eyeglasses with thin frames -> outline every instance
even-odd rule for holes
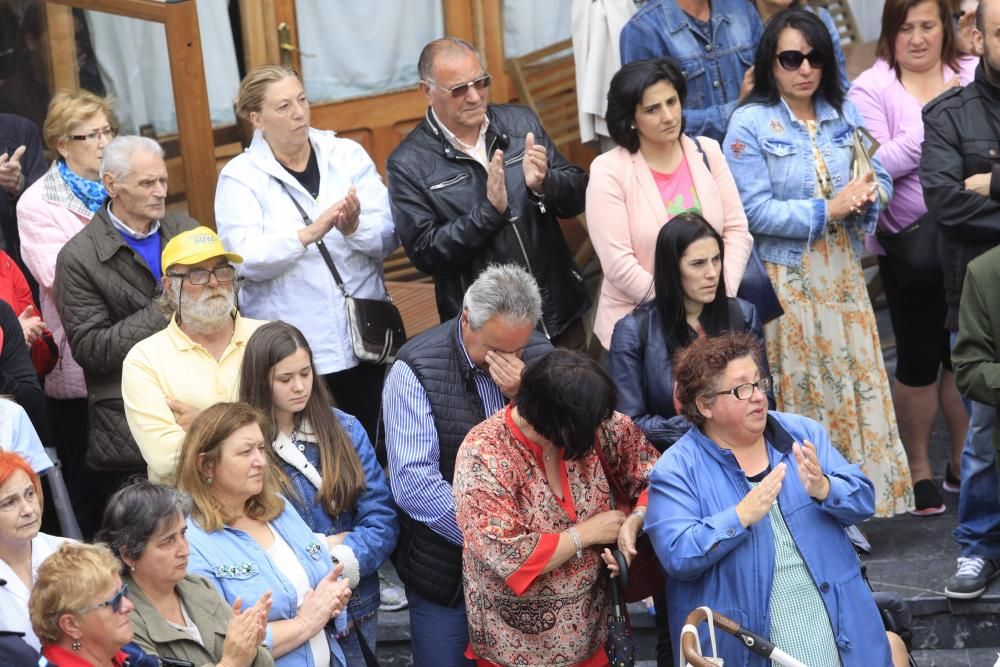
[[[801,66],[804,61],[808,60],[810,67],[814,69],[821,69],[824,65],[824,59],[815,49],[806,54],[796,50],[788,50],[777,53],[777,59],[782,68],[788,71],[797,71]]]
[[[202,269],[198,269],[185,273],[169,273],[168,277],[187,279],[191,285],[204,285],[209,283],[213,274],[219,283],[228,283],[233,281],[235,277],[235,268],[230,265],[224,265],[211,270]]]
[[[489,86],[491,82],[491,75],[486,74],[476,79],[448,88],[443,87],[431,80],[426,80],[426,82],[438,88],[443,91],[450,93],[452,97],[457,98],[465,97],[471,87],[477,90],[481,90]]]
[[[85,613],[110,606],[113,613],[117,614],[121,611],[123,600],[127,597],[128,591],[128,585],[126,582],[117,593],[110,599],[94,605],[77,610],[77,613]]]
[[[762,394],[766,394],[773,386],[773,376],[769,375],[760,379],[755,382],[741,384],[729,390],[716,392],[716,395],[730,394],[739,400],[748,400],[752,397],[754,388],[759,389]]]
[[[97,143],[102,137],[106,137],[110,140],[118,136],[119,129],[116,127],[107,126],[90,132],[84,135],[68,135],[68,138],[75,141],[84,141],[90,143]]]

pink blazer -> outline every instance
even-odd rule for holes
[[[60,358],[55,369],[45,379],[45,393],[54,399],[87,398],[87,391],[83,371],[73,358],[67,338],[55,306],[54,285],[57,255],[62,246],[90,221],[92,214],[67,187],[54,162],[52,167],[23,193],[17,204],[17,216],[22,258],[40,286],[40,307],[43,320],[51,331],[59,349]]]
[[[600,261],[604,275],[593,329],[605,349],[609,348],[614,324],[637,305],[653,296],[652,280],[656,239],[661,226],[669,221],[666,207],[641,152],[629,153],[625,148],[617,147],[592,161],[586,199],[586,214],[589,234]],[[753,243],[738,191],[719,144],[708,137],[699,137],[698,141],[708,159],[711,171],[705,165],[697,146],[691,138],[682,135],[681,144],[702,209],[702,216],[722,235],[724,246],[724,277],[728,295],[734,296],[739,286]]]

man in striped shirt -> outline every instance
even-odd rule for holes
[[[461,315],[413,338],[401,348],[384,384],[383,403],[391,490],[399,507],[401,535],[393,560],[408,595],[414,665],[473,665],[464,655],[469,640],[461,578],[462,535],[456,523],[451,484],[457,452],[468,430],[516,397],[525,363],[552,350],[550,343],[534,329],[541,315],[541,299],[537,283],[527,271],[515,265],[491,266],[481,273],[465,293]]]

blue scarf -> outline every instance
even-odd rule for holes
[[[101,182],[84,178],[76,174],[69,168],[64,160],[58,160],[57,164],[61,176],[73,194],[92,212],[97,212],[108,195],[106,190]]]

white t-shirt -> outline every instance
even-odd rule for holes
[[[290,581],[297,593],[297,608],[301,606],[306,592],[312,588],[307,573],[286,541],[268,524],[275,541],[267,552],[276,568]],[[331,662],[331,654],[325,630],[321,630],[309,640],[309,647],[312,653],[314,664],[318,666],[329,666]]]

